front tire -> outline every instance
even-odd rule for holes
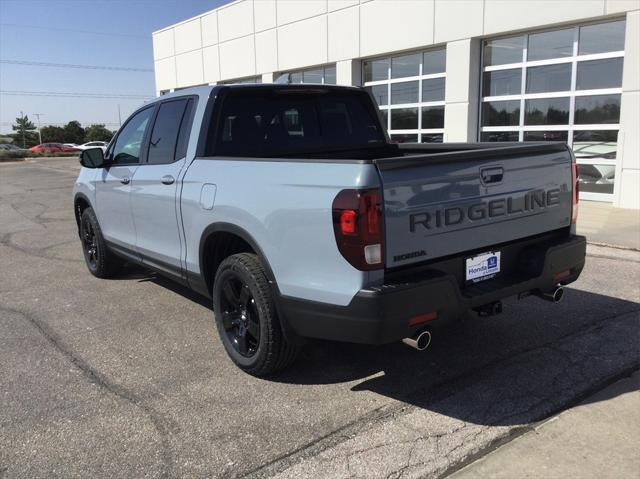
[[[262,265],[255,254],[241,253],[230,256],[221,263],[215,275],[213,291],[213,304],[217,329],[227,354],[237,366],[249,374],[260,377],[282,370],[291,364],[297,358],[298,348],[287,341],[283,334],[274,303],[272,292]]]
[[[121,268],[123,261],[112,253],[108,248],[102,234],[101,229],[94,211],[91,207],[86,207],[82,213],[80,224],[80,233],[85,261],[90,273],[99,278],[107,278],[112,276]]]

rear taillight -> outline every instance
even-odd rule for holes
[[[340,191],[333,202],[332,208],[334,232],[338,249],[345,259],[352,265],[362,271],[378,269],[382,268],[384,264],[383,253],[382,212],[380,189],[366,189],[360,190],[348,189]]]
[[[576,224],[578,216],[579,190],[579,186],[578,167],[576,162],[575,157],[573,157],[572,164],[572,180],[573,184],[572,199],[572,224]]]

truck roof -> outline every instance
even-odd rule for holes
[[[360,90],[360,87],[338,85],[316,84],[279,84],[275,83],[247,84],[226,84],[207,86],[190,87],[160,96],[147,103],[150,104],[170,98],[188,95],[196,95],[207,99],[213,91],[218,91],[224,89],[261,90],[305,90],[309,91],[326,90],[335,90],[349,91]]]

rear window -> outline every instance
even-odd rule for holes
[[[206,155],[262,157],[290,156],[298,153],[355,149],[383,144],[384,138],[373,109],[368,107],[368,97],[363,94],[352,94],[328,91],[311,92],[307,90],[269,91],[230,92],[223,102],[218,131],[214,149],[208,148]]]

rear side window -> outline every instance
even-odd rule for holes
[[[165,164],[172,163],[176,158],[176,149],[180,128],[185,112],[188,99],[181,99],[162,103],[159,108],[150,139],[148,155],[148,164]]]
[[[207,155],[262,157],[290,156],[299,153],[360,148],[384,144],[384,134],[379,126],[374,110],[367,107],[368,97],[364,95],[327,91],[290,91],[230,91],[223,103],[220,119],[220,131],[215,142],[215,149],[208,147]]]

